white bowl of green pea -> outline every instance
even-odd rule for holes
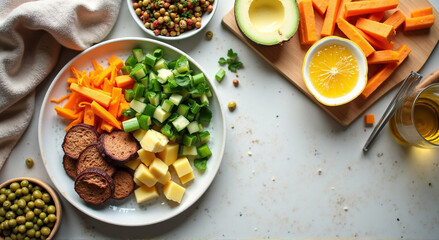
[[[130,14],[138,26],[149,35],[161,40],[182,40],[193,36],[202,31],[206,27],[213,17],[218,5],[219,0],[177,0],[179,1],[161,0],[157,1],[151,0],[127,0],[127,3]]]
[[[24,239],[27,237],[31,239],[52,239],[58,230],[61,220],[62,213],[61,204],[55,191],[46,183],[38,179],[26,177],[9,179],[0,185],[0,240],[15,239]]]

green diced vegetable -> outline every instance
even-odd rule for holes
[[[158,76],[157,80],[162,84],[166,83],[168,80],[169,79],[174,79],[174,74],[168,69],[162,68],[157,71],[158,73],[157,77]]]
[[[206,81],[205,77],[203,73],[199,73],[193,76],[193,81],[195,85],[197,85],[201,83],[204,83]]]
[[[186,117],[190,109],[189,106],[188,106],[184,104],[180,104],[178,107],[176,112],[181,115]]]
[[[139,129],[140,128],[139,123],[137,119],[138,118],[132,118],[127,120],[126,120],[122,122],[122,125],[125,132],[131,132]]]
[[[205,106],[209,106],[210,103],[206,94],[202,94],[200,97],[200,102]]]
[[[126,58],[125,65],[128,66],[134,67],[137,63],[138,62],[134,56],[130,55],[127,59]]]
[[[126,66],[123,66],[120,68],[122,72],[123,75],[128,75],[130,74],[133,67],[128,65],[124,65]]]
[[[172,122],[177,119],[180,115],[174,112],[175,113],[170,114],[172,115],[167,119],[169,121],[167,122]]]
[[[205,144],[209,142],[208,141],[210,140],[210,133],[207,131],[203,131],[205,132],[202,132],[198,135],[199,139],[199,143],[201,144]]]
[[[182,73],[186,72],[190,70],[189,62],[187,58],[188,57],[182,56],[177,60],[175,68],[178,72],[178,73]]]
[[[155,106],[158,106],[160,103],[160,94],[159,94],[155,92],[148,92],[147,91],[146,96],[151,104]]]
[[[156,106],[155,106],[151,104],[147,104],[143,113],[146,115],[150,116],[154,116],[153,115],[156,109]]]
[[[149,85],[149,77],[147,76],[143,77],[145,78],[140,79],[140,81],[139,82],[143,84],[143,86],[144,84],[147,89]]]
[[[145,57],[144,62],[147,65],[151,67],[154,67],[155,63],[156,65],[157,58],[154,56],[148,53]]]
[[[178,106],[179,105],[183,98],[183,96],[176,93],[173,93],[169,98],[169,100],[173,103]]]
[[[134,89],[134,98],[137,99],[141,97],[143,97],[145,88],[145,85],[141,83],[135,83],[134,86],[133,91]]]
[[[155,110],[153,116],[153,118],[157,120],[161,123],[165,123],[164,122],[167,118],[171,116],[171,113],[165,111],[160,107],[162,106],[158,106]]]
[[[157,58],[157,59],[161,59],[163,56],[163,50],[159,48],[157,49],[153,52],[153,56]]]
[[[172,123],[178,132],[182,131],[183,129],[187,127],[190,123],[184,116],[180,115],[177,119],[172,122]]]
[[[196,114],[200,111],[201,107],[201,105],[200,105],[194,101],[193,101],[191,105],[191,108],[190,109],[192,113]]]
[[[195,133],[200,132],[200,128],[198,122],[194,121],[192,122],[190,122],[190,123],[187,127],[189,133],[191,134]]]
[[[130,101],[134,99],[134,91],[131,89],[125,89],[124,96],[125,100],[129,102]]]
[[[178,61],[172,61],[168,63],[169,70],[170,69],[175,69],[176,63]]]
[[[156,92],[158,92],[162,91],[162,88],[160,84],[157,79],[151,79],[150,77],[149,87],[148,85],[148,90]]]
[[[144,103],[134,99],[130,103],[130,107],[137,112],[140,113],[144,112],[145,109],[147,104]]]
[[[141,114],[138,119],[139,124],[140,128],[144,130],[148,130],[150,125],[151,125],[151,117],[148,115]]]
[[[212,116],[212,111],[206,107],[204,107],[200,110],[200,114],[198,120],[202,123],[209,124],[211,122]]]
[[[189,121],[193,121],[195,118],[195,114],[190,111],[189,111],[186,117]]]
[[[184,134],[183,137],[183,145],[188,146],[195,146],[197,138],[196,135],[194,135]]]
[[[140,81],[140,79],[144,78],[147,74],[147,70],[144,64],[140,63],[139,63],[134,66],[135,67],[131,70],[130,77],[132,78],[136,81]]]
[[[173,130],[171,126],[172,125],[166,124],[161,128],[161,131],[166,137],[171,138],[174,136]]]
[[[134,48],[136,49],[132,49],[132,50],[134,57],[137,61],[138,62],[142,62],[144,57],[143,54],[143,50],[139,48]]]
[[[215,77],[218,82],[221,82],[223,79],[225,75],[225,70],[222,68],[220,68],[216,74]]]
[[[156,73],[159,69],[167,69],[168,67],[166,61],[166,59],[165,61],[162,57],[162,59],[158,60],[154,66],[153,69]]]
[[[204,144],[199,147],[197,147],[197,152],[200,157],[205,158],[203,157],[208,157],[212,155],[212,153],[207,144]]]
[[[194,165],[196,169],[201,170],[201,171],[206,169],[207,167],[207,160],[209,159],[205,158],[196,158],[198,159],[194,159]]]
[[[181,145],[179,151],[180,155],[187,156],[195,156],[199,153],[197,153],[197,149],[196,146],[189,146]]]
[[[167,112],[171,112],[174,106],[174,102],[173,104],[170,100],[166,99],[165,99],[162,104],[161,106],[163,110]]]
[[[135,117],[136,113],[136,111],[132,110],[134,109],[128,108],[122,111],[122,115],[124,115],[126,117],[131,118]]]

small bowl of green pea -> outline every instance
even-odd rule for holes
[[[0,185],[0,240],[19,239],[52,239],[58,230],[61,220],[62,213],[60,201],[55,191],[49,185],[42,181],[34,178],[23,177],[8,180]]]
[[[179,40],[188,38],[202,31],[211,20],[217,8],[219,0],[127,0],[128,8],[131,15],[138,26],[149,35],[162,40]]]

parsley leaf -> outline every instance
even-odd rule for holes
[[[237,61],[235,61],[233,62],[228,65],[228,69],[233,72],[236,72],[238,68],[242,68],[243,64],[244,63]]]
[[[241,68],[243,67],[243,63],[237,60],[238,56],[238,54],[231,49],[229,49],[227,53],[228,58],[221,57],[218,62],[221,66],[222,65],[228,64],[228,68],[231,72],[235,72],[236,74],[237,69]]]
[[[226,60],[224,57],[221,57],[218,62],[220,65],[223,65],[231,61]]]
[[[233,52],[233,50],[231,49],[229,49],[227,55],[227,56],[233,60],[236,58],[237,58],[237,53]]]

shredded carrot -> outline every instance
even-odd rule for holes
[[[366,114],[364,118],[365,124],[368,125],[373,125],[375,122],[375,116],[372,114]]]
[[[333,35],[335,27],[337,14],[338,14],[338,10],[340,5],[340,0],[329,0],[328,4],[328,8],[326,13],[321,32],[321,36],[323,37]]]
[[[312,3],[314,8],[319,14],[324,15],[327,9],[328,5],[329,4],[325,1],[327,0],[312,0]]]
[[[60,116],[66,119],[70,119],[72,120],[77,118],[78,117],[72,109],[63,108],[58,106],[55,106],[55,110],[59,116]]]
[[[399,57],[400,55],[398,51],[388,50],[383,50],[381,51],[376,51],[367,58],[368,65],[369,64],[381,64],[392,63],[396,63],[399,61]]]
[[[399,10],[397,10],[387,19],[382,23],[386,24],[391,25],[396,29],[404,23],[406,18],[404,14]]]
[[[98,103],[95,101],[93,101],[90,105],[95,115],[96,115],[102,119],[104,121],[119,129],[122,129],[122,125],[121,122],[118,121],[116,117],[115,117],[110,113],[103,107]]]
[[[396,51],[398,51],[400,55],[400,60],[396,63],[390,63],[385,65],[371,78],[368,81],[365,88],[361,94],[362,98],[366,99],[367,98],[390,76],[407,57],[411,51],[411,50],[407,45],[403,45]]]
[[[434,25],[435,19],[434,15],[426,15],[424,16],[409,18],[408,17],[405,21],[404,27],[404,31],[410,31],[424,29],[429,28]]]
[[[412,11],[410,14],[412,18],[415,17],[419,17],[429,15],[433,15],[433,12],[432,7],[427,7],[429,8],[425,8]]]
[[[367,0],[365,1],[361,1],[351,2],[346,4],[346,15],[347,17],[373,13],[380,12],[396,8],[398,5],[398,0]]]
[[[351,24],[344,19],[343,18],[339,18],[337,23],[339,28],[347,37],[353,41],[358,44],[363,51],[365,53],[366,57],[372,54],[375,50],[365,38],[361,35],[361,31]]]
[[[390,42],[395,37],[396,33],[396,32],[393,26],[391,25],[386,24],[367,19],[363,18],[359,18],[357,21],[355,26],[367,34],[382,42]]]
[[[66,94],[68,95],[65,95],[58,99],[52,99],[49,101],[56,103],[60,103],[69,98],[70,96],[70,94]]]
[[[75,125],[80,124],[83,120],[84,113],[83,111],[79,113],[77,118],[70,123],[65,129],[66,132],[72,127]]]

